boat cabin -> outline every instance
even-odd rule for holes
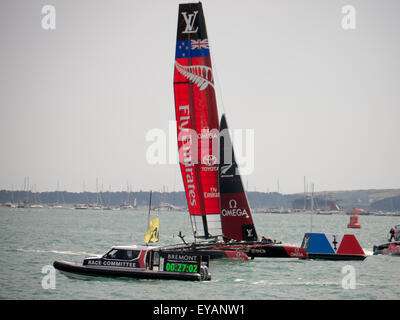
[[[160,264],[159,247],[154,247],[133,245],[131,246],[113,246],[107,253],[102,256],[98,257],[92,257],[84,259],[83,265],[92,266],[98,266],[122,268],[137,268],[149,270],[155,270],[155,271],[160,269]]]

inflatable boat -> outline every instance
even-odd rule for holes
[[[387,255],[400,255],[400,225],[396,225],[390,229],[388,236],[388,242],[382,244],[373,246],[373,254],[376,255],[380,254]]]
[[[380,254],[387,255],[400,255],[400,241],[396,241],[394,242],[390,242],[379,245],[373,247],[373,254],[376,255]]]

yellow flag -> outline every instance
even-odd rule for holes
[[[150,221],[149,228],[145,236],[145,242],[147,245],[150,241],[150,243],[154,243],[159,241],[159,217],[158,217]]]

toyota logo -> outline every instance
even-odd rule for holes
[[[214,155],[205,155],[203,158],[203,163],[207,165],[213,165],[217,163],[217,157]]]

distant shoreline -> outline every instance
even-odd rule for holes
[[[144,207],[148,205],[149,195],[149,191],[141,191],[129,192],[125,191],[87,192],[50,191],[42,192],[0,190],[0,203],[23,203],[52,205],[57,204],[73,205],[78,204],[106,206],[126,206],[133,205],[139,207]],[[335,201],[342,210],[348,210],[354,207],[377,211],[400,211],[400,189],[370,189],[366,190],[330,191],[314,193],[314,200],[317,204],[317,208],[322,209],[329,205],[329,201]],[[248,191],[247,194],[251,207],[255,209],[273,208],[282,209],[303,209],[304,197],[304,193],[286,194],[282,194],[275,192],[267,192]],[[163,192],[153,191],[153,202],[156,206],[160,204],[172,205],[172,207],[185,208],[187,207],[186,197],[184,191]],[[309,194],[306,200],[310,198]]]

